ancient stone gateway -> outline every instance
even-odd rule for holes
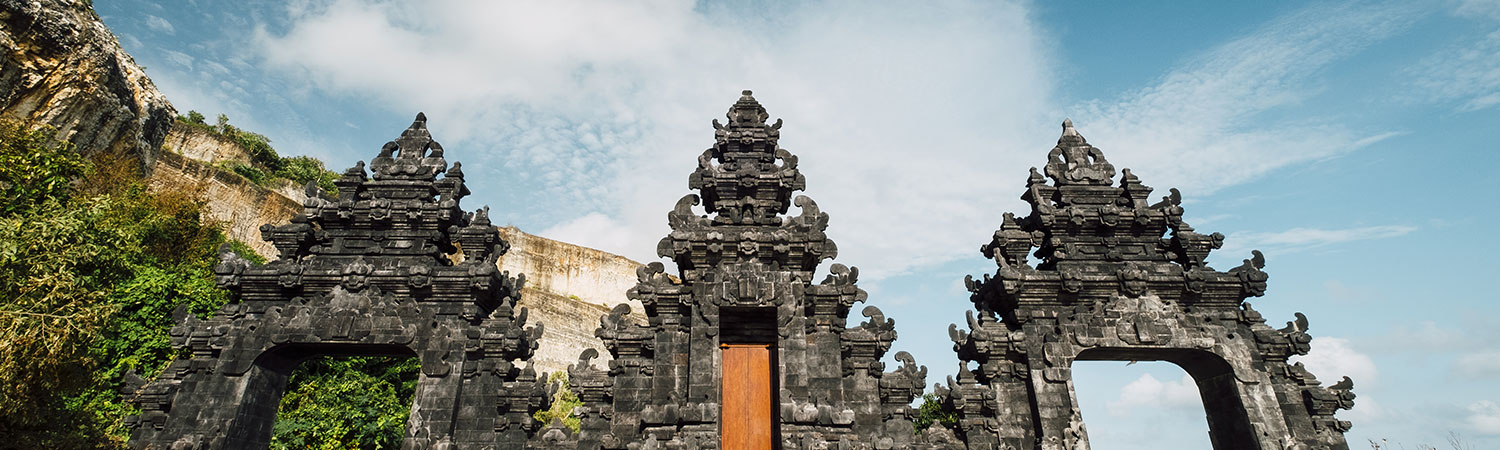
[[[1221,273],[1203,264],[1210,251],[1222,246],[1222,234],[1199,234],[1185,222],[1177,189],[1157,203],[1148,203],[1149,189],[1126,168],[1116,187],[1114,167],[1065,120],[1061,138],[1049,154],[1044,176],[1033,168],[1022,198],[1033,206],[1030,214],[1019,220],[1009,213],[982,252],[999,265],[996,275],[968,281],[977,313],[968,314],[968,332],[953,326],[949,330],[962,364],[957,378],[938,390],[962,415],[960,434],[970,448],[1051,449],[1087,449],[1087,440],[1071,380],[1071,364],[1078,360],[1162,360],[1178,364],[1194,378],[1203,398],[1214,449],[1347,449],[1343,434],[1351,424],[1333,418],[1334,410],[1353,407],[1352,382],[1348,379],[1325,389],[1300,363],[1288,365],[1288,356],[1306,354],[1311,340],[1303,315],[1280,330],[1270,328],[1244,298],[1265,294],[1264,257],[1257,251],[1237,267]],[[1034,247],[1038,262],[1034,268],[1027,259]]]
[[[263,234],[281,252],[278,260],[258,267],[225,250],[216,269],[219,286],[232,292],[233,300],[207,321],[181,312],[172,334],[174,345],[191,351],[191,358],[173,361],[159,378],[138,391],[142,414],[134,420],[133,447],[168,449],[251,449],[267,447],[278,404],[291,371],[303,360],[320,355],[414,355],[420,359],[421,369],[404,448],[493,448],[506,442],[522,443],[537,428],[530,416],[549,398],[532,369],[516,363],[530,359],[543,327],[525,327],[526,312],[512,310],[524,279],[499,272],[494,260],[509,248],[489,221],[486,210],[465,214],[458,200],[469,193],[459,163],[449,168],[440,145],[432,140],[420,113],[412,126],[371,160],[369,176],[362,161],[337,180],[338,199],[325,201],[318,192],[309,192],[305,212],[286,225],[261,227]],[[451,262],[458,245],[464,250],[461,262]]]
[[[849,327],[851,307],[866,300],[855,269],[835,263],[823,281],[813,283],[815,268],[838,251],[825,234],[829,219],[810,198],[791,195],[806,185],[794,155],[779,146],[781,120],[769,125],[767,112],[746,90],[729,111],[727,125],[714,121],[715,145],[701,154],[688,186],[700,193],[683,197],[667,216],[672,232],[658,244],[658,254],[676,262],[676,277],[659,262],[643,267],[629,296],[644,307],[645,325],[626,304],[603,316],[596,334],[614,358],[604,369],[589,363],[599,352],[587,349],[567,372],[582,402],[580,432],[530,419],[552,396],[528,364],[541,334],[515,306],[524,278],[498,272],[495,259],[508,248],[482,210],[468,215],[457,204],[467,192],[458,163],[449,168],[422,117],[371,161],[369,177],[362,163],[343,174],[337,201],[310,194],[305,211],[288,225],[262,228],[282,259],[256,267],[227,251],[215,272],[235,299],[207,321],[182,313],[172,339],[192,356],[172,363],[158,380],[129,388],[142,408],[131,443],[137,448],[208,449],[264,448],[288,372],[300,361],[316,355],[416,355],[423,366],[404,448],[749,449],[898,449],[1075,450],[1089,447],[1071,381],[1072,362],[1080,360],[1163,360],[1178,364],[1195,379],[1204,400],[1214,448],[1221,450],[1347,449],[1343,434],[1351,425],[1332,416],[1354,404],[1350,379],[1325,388],[1292,357],[1311,349],[1305,316],[1274,330],[1244,299],[1265,294],[1267,277],[1259,251],[1237,268],[1219,272],[1204,263],[1223,235],[1198,233],[1184,221],[1179,192],[1150,204],[1148,188],[1126,169],[1117,183],[1115,168],[1067,122],[1043,172],[1033,169],[1023,197],[1033,208],[1023,219],[1009,213],[982,252],[998,264],[996,275],[968,281],[974,305],[964,330],[949,326],[960,363],[958,375],[934,389],[960,417],[956,430],[938,424],[915,434],[911,403],[925,388],[927,369],[902,352],[894,356],[902,365],[887,373],[881,360],[896,337],[893,322],[871,305],[861,311],[868,320]]]
[[[791,195],[806,185],[794,155],[779,146],[781,120],[769,125],[767,112],[746,90],[728,113],[727,125],[714,121],[715,145],[698,156],[698,167],[689,177],[688,186],[701,194],[684,196],[667,216],[672,232],[660,241],[657,254],[675,260],[679,277],[668,276],[659,262],[643,267],[629,296],[643,303],[649,326],[627,320],[630,309],[622,306],[602,319],[598,333],[615,358],[604,371],[589,365],[590,351],[568,373],[581,400],[582,431],[575,437],[557,433],[549,446],[586,449],[717,448],[731,449],[912,448],[920,438],[913,432],[911,401],[924,390],[926,370],[904,353],[895,356],[903,365],[888,373],[880,360],[896,337],[894,323],[871,305],[862,310],[868,321],[847,327],[850,309],[867,297],[856,285],[858,270],[835,264],[821,284],[812,282],[817,264],[836,255],[836,245],[824,235],[829,219],[809,197]],[[802,209],[797,216],[785,215],[793,204]],[[706,215],[692,211],[701,201]]]

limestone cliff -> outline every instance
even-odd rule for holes
[[[150,172],[175,115],[175,110],[131,57],[123,51],[114,35],[101,21],[88,2],[80,0],[0,0],[0,119],[16,120],[34,126],[50,126],[84,153],[113,152],[135,156],[143,171]]]
[[[305,197],[301,188],[283,179],[263,187],[218,166],[223,161],[249,162],[249,152],[231,140],[197,127],[176,123],[175,111],[84,0],[0,0],[0,117],[35,126],[50,126],[85,153],[114,152],[131,155],[139,161],[153,189],[194,190],[206,198],[209,219],[222,223],[229,237],[244,242],[262,256],[276,258],[274,247],[261,239],[261,224],[283,225],[302,210]],[[520,303],[531,311],[532,322],[546,324],[541,346],[533,360],[539,370],[557,371],[572,363],[586,347],[608,354],[593,333],[602,315],[615,305],[629,302],[624,294],[634,283],[638,263],[619,256],[524,233],[512,226],[499,229],[513,247],[498,263],[502,270],[526,274],[528,280]]]

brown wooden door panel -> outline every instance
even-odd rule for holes
[[[722,349],[722,387],[721,442],[723,450],[770,450],[773,445],[773,436],[770,349],[769,344],[723,344]]]

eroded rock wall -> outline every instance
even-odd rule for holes
[[[515,227],[501,227],[500,233],[511,245],[511,249],[500,261],[501,270],[527,274],[527,286],[562,296],[572,296],[581,301],[610,308],[623,303],[629,303],[635,312],[642,312],[640,302],[628,299],[625,293],[637,283],[636,271],[642,264],[618,255],[525,233]]]
[[[81,153],[111,152],[129,155],[137,159],[143,171],[149,173],[176,114],[171,105],[131,57],[121,49],[117,40],[85,0],[0,0],[0,119],[16,120],[34,127],[50,126],[58,130],[58,136],[76,145]]]
[[[262,240],[259,227],[264,224],[280,225],[288,223],[293,216],[302,211],[302,205],[300,201],[258,185],[236,174],[217,168],[211,163],[188,158],[173,152],[163,152],[157,159],[150,181],[151,189],[164,190],[198,190],[207,200],[207,212],[210,219],[221,223],[229,237],[246,243],[259,254],[269,259],[275,259],[277,252],[269,242]]]
[[[163,143],[163,152],[174,152],[191,159],[212,163],[227,161],[236,161],[249,164],[250,160],[250,155],[243,147],[228,138],[206,130],[174,121],[173,125]]]

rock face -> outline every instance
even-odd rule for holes
[[[599,362],[606,364],[610,360],[601,342],[595,335],[599,318],[615,306],[625,304],[635,311],[644,311],[639,301],[627,298],[626,293],[636,282],[636,272],[642,264],[617,255],[525,233],[516,227],[499,227],[500,236],[511,244],[511,249],[501,257],[498,264],[502,271],[526,274],[526,283],[518,305],[527,308],[535,322],[547,324],[539,347],[532,360],[539,371],[550,372],[564,370],[576,361],[580,352],[590,348],[607,356]]]
[[[74,144],[83,153],[113,152],[137,157],[143,171],[149,174],[176,112],[132,58],[121,49],[117,40],[86,1],[52,0],[25,1],[0,0],[0,119],[16,120],[34,126],[50,126],[58,130],[59,136]]]
[[[219,168],[217,164],[224,161],[249,161],[248,153],[239,145],[217,135],[195,127],[175,124],[167,135],[164,146],[150,172],[149,182],[154,190],[197,190],[207,201],[208,218],[223,224],[227,236],[245,243],[263,257],[271,258],[277,255],[274,247],[262,238],[259,227],[264,224],[283,225],[301,211],[306,196],[301,189],[292,189],[288,186],[277,189],[260,186],[239,175]],[[288,181],[282,180],[281,184],[290,185]]]
[[[206,162],[215,163],[226,161],[235,161],[248,164],[251,160],[248,151],[233,140],[197,127],[185,125],[174,121],[162,145],[163,152],[175,152],[187,158]]]

